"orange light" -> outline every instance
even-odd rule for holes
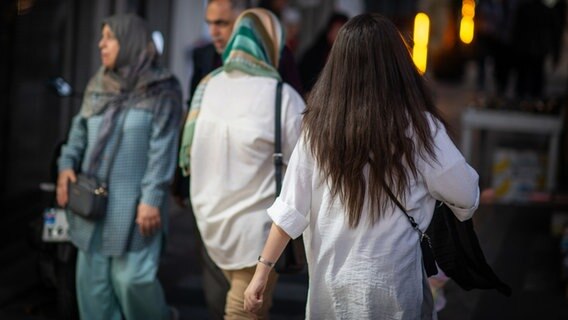
[[[418,13],[415,18],[414,29],[414,44],[426,46],[429,40],[429,25],[430,23],[429,18],[426,14],[422,13]]]
[[[414,32],[413,36],[414,44],[412,55],[414,63],[418,69],[422,74],[426,71],[427,61],[427,49],[429,38],[429,27],[430,23],[429,18],[425,13],[418,13],[415,18],[414,23]]]
[[[417,68],[420,72],[422,74],[424,74],[426,70],[427,62],[427,47],[423,46],[414,46],[413,51],[413,60]]]
[[[460,38],[463,43],[468,44],[472,42],[474,35],[474,22],[472,18],[464,17],[461,19],[460,28]]]
[[[475,2],[470,0],[464,0],[462,4],[462,16],[467,17],[473,18],[475,15]]]
[[[475,15],[475,0],[462,0],[462,17],[460,23],[460,29],[459,33],[460,35],[460,39],[463,43],[468,44],[472,42],[474,35],[474,21],[473,19]]]

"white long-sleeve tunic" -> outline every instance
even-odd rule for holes
[[[331,200],[328,183],[322,183],[318,168],[302,137],[292,154],[284,182],[282,193],[268,212],[273,221],[294,239],[303,233],[309,267],[309,289],[306,319],[422,319],[421,310],[424,294],[429,288],[424,284],[421,252],[418,233],[412,229],[407,218],[399,208],[391,208],[371,227],[368,221],[369,214],[365,208],[359,226],[353,229],[348,227],[344,206],[337,200]],[[431,120],[438,163],[418,160],[419,178],[411,181],[404,206],[419,225],[421,230],[426,230],[431,220],[436,199],[446,202],[460,220],[470,218],[477,207],[479,198],[478,175],[465,161],[442,127],[438,129]]]
[[[208,253],[212,259],[221,269],[234,270],[254,266],[267,238],[271,222],[265,210],[274,202],[275,194],[274,165],[273,159],[274,147],[276,79],[223,72],[210,79],[205,90],[196,127],[195,136],[191,151],[191,200],[198,227]],[[306,108],[303,99],[289,85],[284,84],[282,89],[281,136],[284,167],[286,166],[300,133],[301,112]]]

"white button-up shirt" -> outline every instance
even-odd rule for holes
[[[411,226],[406,216],[396,207],[384,212],[375,224],[370,225],[368,209],[364,207],[358,228],[349,228],[344,207],[338,199],[331,199],[329,185],[322,181],[318,167],[302,137],[292,155],[284,181],[282,193],[268,212],[273,221],[294,239],[303,233],[309,269],[309,289],[306,319],[421,319],[424,296],[430,290],[423,276],[422,260],[418,234]],[[479,198],[478,175],[465,161],[442,127],[437,129],[432,120],[431,125],[438,162],[427,162],[418,157],[418,178],[410,182],[406,200],[403,204],[422,230],[426,230],[431,220],[436,199],[446,202],[461,221],[470,218],[477,207]],[[426,319],[436,315],[426,314]]]
[[[209,80],[205,90],[191,151],[191,200],[198,227],[207,250],[211,258],[221,269],[234,270],[254,266],[267,238],[271,222],[265,210],[274,203],[275,195],[274,164],[273,159],[274,147],[276,79],[244,75],[223,72]],[[306,106],[299,94],[285,83],[282,90],[281,127],[281,136],[284,167],[286,166],[300,133],[301,113]]]

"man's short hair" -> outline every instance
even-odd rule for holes
[[[248,0],[228,0],[229,4],[230,3],[232,10],[239,13],[249,8],[250,8],[250,1]],[[218,1],[219,0],[208,0],[208,4]]]

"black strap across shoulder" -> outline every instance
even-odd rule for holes
[[[394,202],[401,210],[407,218],[413,229],[419,233],[420,237],[420,244],[422,253],[423,261],[424,268],[428,277],[432,276],[437,274],[438,272],[434,255],[432,248],[432,244],[431,239],[428,234],[427,234],[421,230],[418,225],[415,221],[413,217],[408,214],[406,210],[398,200],[393,196],[391,191],[387,189],[387,193],[391,195]]]
[[[282,186],[282,172],[283,160],[281,140],[281,115],[282,93],[282,82],[278,80],[276,89],[275,106],[275,141],[275,148],[273,156],[275,171],[276,193],[276,197],[278,197],[280,193]]]

